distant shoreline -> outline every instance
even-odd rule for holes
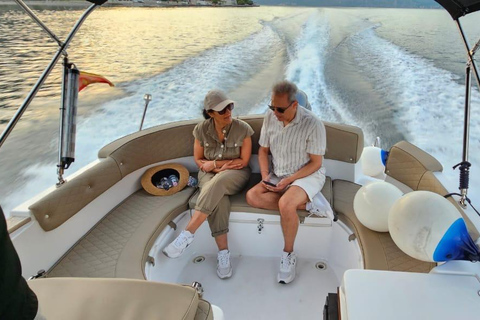
[[[104,7],[159,7],[157,8],[166,7],[216,7],[220,8],[237,7],[243,8],[254,7],[259,7],[259,5],[257,4],[250,6],[237,5],[235,6],[225,6],[203,5],[193,5],[171,4],[158,4],[154,1],[143,3],[136,3],[128,1],[122,1],[120,2],[108,2],[101,6]],[[84,8],[89,7],[92,3],[86,1],[25,1],[26,4],[31,7],[53,7]],[[12,6],[19,7],[15,1],[0,1],[0,6]]]

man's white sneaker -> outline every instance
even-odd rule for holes
[[[315,195],[311,202],[307,202],[306,206],[306,210],[310,212],[311,215],[316,215],[320,217],[327,217],[331,219],[332,220],[334,220],[334,215],[330,205],[326,199],[320,191],[319,193]]]
[[[230,260],[230,254],[229,250],[223,250],[218,252],[217,261],[217,274],[221,279],[230,278],[232,275],[233,271]]]
[[[278,282],[283,284],[287,284],[293,281],[295,277],[296,271],[295,272],[296,261],[297,259],[295,253],[291,253],[283,252],[280,263],[280,270],[277,277]]]
[[[192,234],[188,231],[185,230],[181,232],[179,236],[167,246],[163,249],[163,252],[167,257],[172,258],[176,258],[182,255],[186,248],[192,243],[194,239],[194,235]]]

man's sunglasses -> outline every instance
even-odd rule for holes
[[[270,110],[274,111],[274,112],[276,111],[281,114],[282,114],[291,106],[292,106],[295,101],[293,101],[285,108],[281,108],[270,105],[268,106]]]
[[[225,108],[220,111],[218,111],[216,112],[220,115],[224,115],[227,111],[228,110],[232,111],[234,108],[234,104],[230,103],[232,104],[227,105]]]

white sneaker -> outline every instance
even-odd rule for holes
[[[316,215],[320,217],[326,217],[332,219],[330,220],[334,220],[334,215],[329,203],[328,202],[321,192],[317,193],[319,194],[316,194],[311,202],[307,202],[306,206],[306,210],[310,212],[311,215]]]
[[[230,260],[230,253],[228,249],[217,252],[219,253],[218,254],[217,259],[217,274],[221,279],[230,278],[232,275],[233,271]]]
[[[295,269],[297,259],[295,253],[291,253],[283,252],[280,263],[280,270],[277,277],[278,282],[283,284],[287,284],[293,281],[295,277],[296,272]]]
[[[184,230],[180,234],[176,239],[163,249],[163,252],[167,257],[172,258],[177,258],[182,255],[186,248],[192,243],[194,239],[194,235],[192,234],[188,231]]]

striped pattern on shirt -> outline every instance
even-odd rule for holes
[[[314,114],[310,111],[304,108],[299,106],[295,117],[288,125],[284,127],[283,123],[276,118],[273,111],[268,110],[265,116],[260,136],[259,142],[260,146],[269,148],[272,155],[273,171],[278,177],[285,177],[293,174],[307,164],[310,160],[309,154],[324,156],[326,148],[326,132],[323,122]],[[322,165],[321,172],[325,171],[322,160]]]

